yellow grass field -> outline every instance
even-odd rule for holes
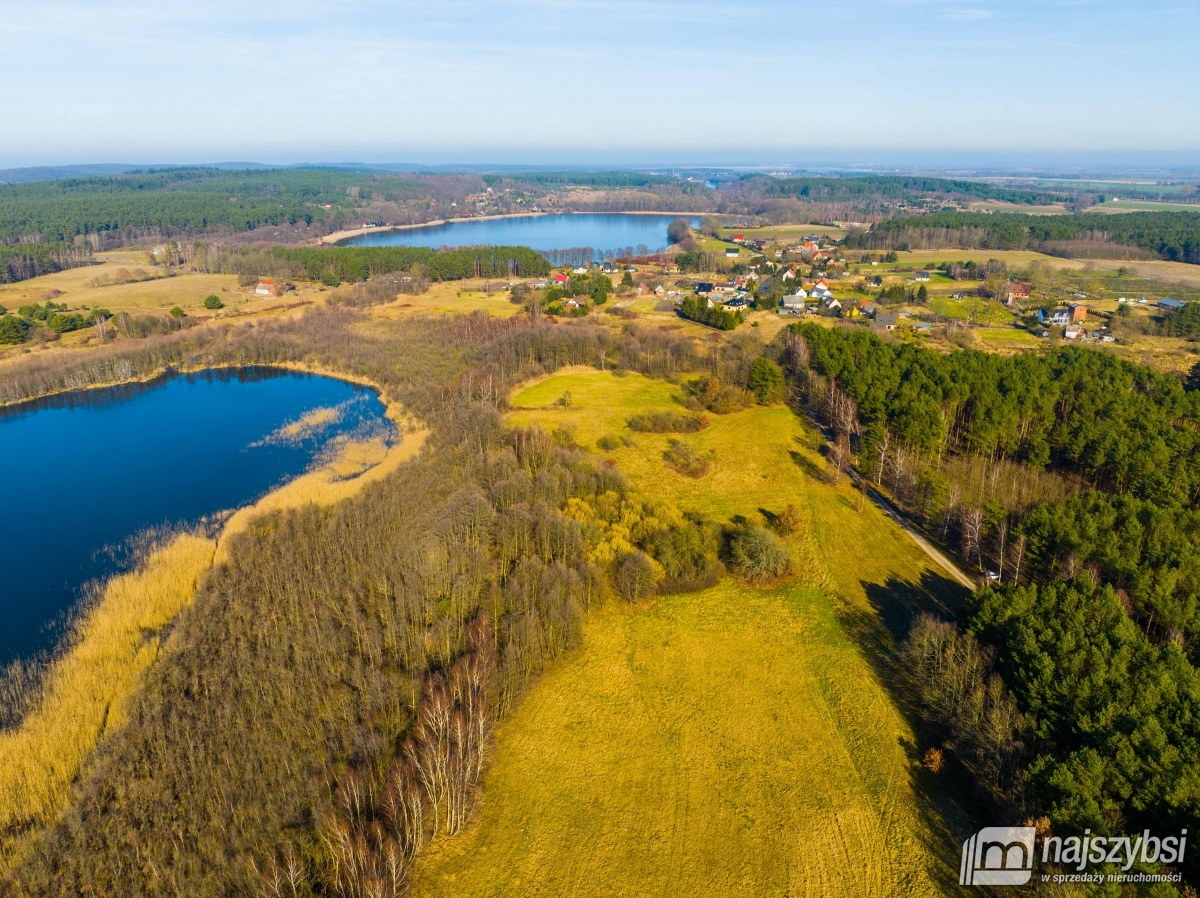
[[[1113,214],[1142,211],[1188,211],[1200,213],[1200,205],[1193,203],[1177,203],[1165,201],[1141,200],[1112,200],[1092,207],[1086,210],[1090,212]]]
[[[457,838],[440,843],[418,863],[415,896],[594,896],[933,895],[946,893],[956,872],[957,844],[928,800],[914,736],[887,689],[881,647],[891,640],[885,625],[906,622],[915,603],[957,602],[959,595],[890,519],[868,502],[861,511],[852,487],[827,483],[816,432],[785,407],[757,408],[714,418],[708,430],[680,437],[715,462],[712,472],[694,481],[675,472],[661,458],[669,436],[629,432],[625,422],[636,411],[677,407],[680,387],[636,376],[576,369],[544,379],[515,394],[509,423],[573,428],[578,443],[593,447],[600,435],[631,435],[636,445],[606,453],[641,493],[720,520],[798,504],[805,523],[789,543],[796,565],[793,580],[760,590],[730,578],[700,593],[662,597],[632,608],[613,602],[590,618],[581,647],[551,669],[501,727],[478,819]],[[552,404],[569,391],[570,407]]]
[[[492,280],[493,290],[489,293],[482,292],[482,281],[450,282],[432,283],[426,293],[414,295],[400,295],[397,300],[373,310],[373,314],[383,318],[394,319],[420,313],[454,313],[467,314],[480,309],[498,317],[509,317],[523,311],[522,306],[512,303],[508,292],[502,289],[503,281]]]
[[[133,283],[104,286],[89,286],[98,278],[112,277],[118,270],[139,267],[148,273],[158,273],[148,263],[137,266],[113,262],[105,263],[42,276],[0,288],[0,303],[13,310],[23,304],[51,300],[69,305],[72,309],[103,307],[115,312],[143,313],[153,311],[165,311],[178,304],[189,314],[210,315],[214,313],[203,309],[202,301],[209,294],[217,294],[228,307],[245,302],[263,304],[278,297],[254,297],[247,288],[238,288],[236,275],[211,275],[186,273]]]
[[[981,263],[994,259],[1004,262],[1011,267],[1024,267],[1035,261],[1043,263],[1051,268],[1082,269],[1088,263],[1078,260],[1066,259],[1030,251],[1010,250],[939,249],[898,252],[897,257],[900,266],[931,265],[941,262],[965,262],[971,260]],[[1117,263],[1114,267],[1130,263]],[[1108,263],[1096,263],[1103,266]]]
[[[1200,266],[1186,263],[1157,260],[1141,261],[1096,260],[1095,264],[1099,267],[1114,269],[1125,268],[1141,276],[1171,284],[1200,288]]]
[[[759,239],[786,242],[794,242],[812,234],[818,234],[838,239],[845,235],[845,229],[828,225],[806,224],[783,224],[758,227],[738,228],[723,228],[722,233],[728,239],[741,232],[747,239]]]
[[[145,254],[131,251],[109,254],[101,264],[59,272],[0,287],[0,305],[14,313],[21,305],[51,301],[67,305],[70,311],[104,308],[115,314],[126,312],[133,315],[164,314],[177,305],[196,321],[245,316],[259,317],[279,314],[296,305],[322,301],[327,292],[322,288],[308,286],[281,297],[256,295],[248,288],[239,288],[236,275],[211,275],[188,272],[131,283],[94,286],[95,280],[109,278],[122,269],[133,273],[137,268],[150,275],[163,274],[145,261]],[[97,338],[95,330],[89,327],[62,335],[60,339],[38,346],[0,346],[0,360],[15,357],[23,352],[68,349],[93,343]],[[208,310],[203,307],[204,297],[216,294],[226,306],[222,310]]]

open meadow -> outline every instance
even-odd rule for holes
[[[443,842],[418,864],[415,896],[860,895],[942,895],[956,870],[954,812],[930,806],[919,743],[888,689],[887,649],[917,608],[956,603],[962,596],[896,525],[848,484],[830,482],[814,428],[781,405],[713,416],[709,428],[685,436],[632,433],[626,423],[637,412],[677,409],[682,389],[666,382],[589,370],[569,370],[528,386],[513,397],[509,424],[569,429],[580,445],[593,449],[602,436],[628,437],[632,443],[605,453],[641,493],[721,522],[740,514],[755,520],[795,503],[803,522],[789,542],[795,573],[773,587],[755,588],[729,577],[704,592],[655,598],[633,607],[609,603],[588,620],[582,646],[550,669],[502,726],[479,817],[461,836]],[[662,453],[675,438],[712,463],[710,472],[694,480],[667,466]]]

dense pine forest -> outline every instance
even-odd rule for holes
[[[860,470],[977,570],[994,570],[1000,581],[978,592],[957,625],[924,617],[915,624],[904,649],[905,665],[931,724],[995,802],[1021,815],[1047,818],[1056,830],[1110,832],[1179,830],[1200,815],[1200,467],[1200,393],[1185,391],[1178,381],[1096,352],[1071,348],[1007,358],[968,350],[946,354],[883,342],[868,334],[801,325],[788,336],[785,358],[797,393],[857,455]]]
[[[1190,211],[1164,212],[1134,212],[1118,214],[1035,215],[941,212],[920,216],[904,216],[875,224],[870,231],[850,233],[846,242],[848,247],[879,249],[962,247],[1007,250],[1034,250],[1056,255],[1121,257],[1123,248],[1139,249],[1144,256],[1200,265],[1200,214]]]
[[[997,187],[983,182],[915,176],[889,176],[883,175],[836,177],[813,176],[776,178],[754,175],[745,177],[738,186],[745,191],[767,197],[786,197],[821,202],[860,198],[875,198],[910,201],[932,198],[953,199],[963,201],[989,200],[1028,205],[1052,204],[1074,199],[1075,193],[1065,190],[1055,191]]]
[[[317,281],[333,286],[343,283],[355,283],[395,273],[411,273],[424,281],[457,280],[468,278],[545,277],[551,270],[549,261],[540,253],[525,247],[469,247],[454,249],[397,246],[385,247],[317,247],[220,250],[204,244],[196,244],[190,250],[189,262],[196,270],[208,273],[233,273],[253,277],[294,278]]]
[[[15,241],[35,236],[48,243],[72,241],[74,237],[119,232],[128,239],[145,233],[167,237],[179,234],[250,230],[270,225],[326,220],[365,201],[377,198],[399,201],[429,195],[428,187],[413,177],[372,174],[334,170],[275,170],[233,171],[193,168],[144,173],[0,186],[0,239]]]

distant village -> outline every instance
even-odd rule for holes
[[[750,310],[771,311],[780,316],[859,320],[874,333],[885,334],[904,328],[916,334],[930,334],[935,326],[961,328],[973,325],[972,319],[948,319],[931,308],[929,286],[942,298],[962,302],[987,298],[1012,313],[1012,325],[1039,338],[1084,342],[1117,343],[1106,315],[1089,317],[1088,297],[1079,292],[1063,303],[1035,299],[1029,282],[1005,273],[997,290],[983,294],[984,266],[972,269],[942,263],[938,270],[882,268],[871,274],[879,264],[895,263],[894,254],[874,259],[870,253],[858,253],[849,261],[840,240],[817,232],[785,243],[735,233],[720,238],[721,249],[707,254],[709,268],[724,268],[719,272],[681,268],[677,261],[684,255],[661,254],[643,258],[598,261],[557,272],[527,285],[534,288],[556,288],[563,296],[550,311],[585,315],[589,307],[588,296],[569,296],[575,279],[595,273],[626,278],[622,295],[663,300],[656,308],[695,318],[696,299],[708,310],[737,314],[740,322]],[[1117,303],[1166,315],[1186,306],[1181,300],[1120,297]],[[949,294],[951,280],[965,279],[962,289]],[[965,286],[972,276],[981,283],[973,288]]]

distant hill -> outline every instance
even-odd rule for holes
[[[106,176],[126,173],[142,167],[137,165],[115,163],[113,164],[91,164],[52,166],[41,166],[5,169],[0,169],[0,183],[14,184],[71,178]]]
[[[113,176],[138,171],[157,171],[187,168],[201,168],[225,170],[261,170],[287,167],[248,162],[223,162],[191,166],[185,166],[174,163],[149,164],[145,163],[111,163],[50,166],[37,166],[20,168],[0,169],[0,183],[9,184],[29,183],[55,180]]]

